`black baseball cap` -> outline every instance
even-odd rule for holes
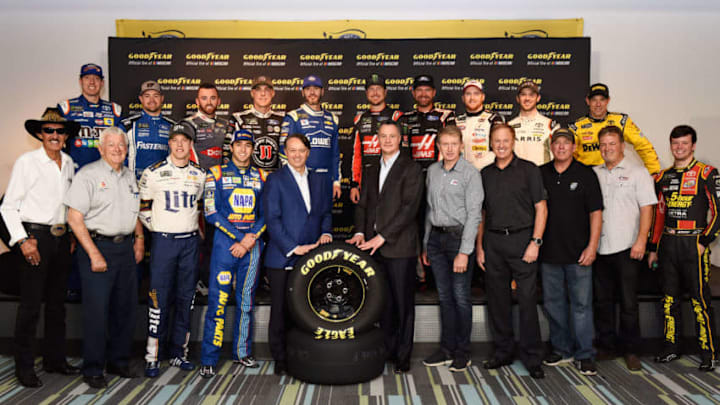
[[[386,88],[385,80],[384,76],[374,73],[369,75],[366,79],[365,84],[365,86],[366,90],[369,86],[374,85],[379,85],[383,87],[384,88]]]
[[[434,89],[435,89],[434,80],[432,76],[428,75],[419,75],[414,78],[413,84],[412,87],[414,91],[417,87],[424,86],[428,86]]]
[[[601,95],[606,98],[609,98],[609,91],[608,86],[602,83],[597,83],[592,85],[591,85],[588,91],[587,96],[589,98],[591,98],[596,95]]]
[[[563,137],[567,138],[571,143],[575,143],[575,138],[571,131],[570,131],[566,128],[558,128],[558,129],[554,131],[551,135],[551,143],[560,138]]]

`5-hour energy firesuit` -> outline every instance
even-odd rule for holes
[[[261,199],[267,172],[250,165],[253,149],[253,136],[248,130],[238,130],[233,134],[231,144],[232,158],[227,164],[211,167],[206,179],[204,205],[206,221],[216,227],[210,264],[210,281],[202,347],[202,361],[201,376],[213,377],[223,341],[227,305],[234,284],[237,305],[233,333],[232,359],[248,367],[258,367],[251,353],[254,295],[258,280],[259,263],[262,245],[261,234],[266,230]]]

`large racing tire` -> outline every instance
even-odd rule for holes
[[[387,297],[387,287],[384,273],[370,255],[346,243],[337,242],[320,246],[305,255],[297,261],[288,279],[288,307],[294,325],[300,329],[312,333],[319,339],[352,339],[358,334],[373,328],[381,317]]]
[[[287,335],[287,370],[290,375],[305,382],[317,384],[336,385],[361,383],[369,381],[383,373],[385,364],[386,354],[384,343],[384,335],[381,329],[375,328],[360,335],[351,340],[328,340],[318,339],[309,333],[292,328]]]

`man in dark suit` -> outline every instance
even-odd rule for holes
[[[266,252],[265,261],[271,288],[271,313],[269,327],[269,340],[271,353],[276,362],[274,372],[282,375],[286,369],[285,339],[286,321],[285,295],[288,275],[297,259],[321,244],[332,242],[331,226],[332,218],[331,211],[332,205],[330,183],[327,174],[310,171],[305,165],[310,152],[310,143],[304,135],[293,134],[287,137],[284,147],[288,164],[278,171],[271,174],[266,182],[263,202],[269,239]]]
[[[416,217],[423,194],[423,177],[421,167],[406,154],[400,152],[401,135],[399,125],[392,121],[387,121],[378,127],[378,137],[382,155],[362,170],[363,185],[359,202],[355,209],[355,236],[346,242],[357,245],[361,250],[371,250],[370,254],[383,266],[389,283],[390,297],[387,308],[380,322],[386,336],[386,347],[389,357],[395,361],[395,374],[409,371],[413,341],[415,313],[414,309],[415,265],[419,252],[418,227]]]

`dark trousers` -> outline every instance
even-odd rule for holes
[[[386,304],[386,308],[380,321],[380,325],[384,332],[386,351],[390,359],[395,361],[397,366],[401,368],[408,368],[410,361],[413,346],[415,311],[414,295],[415,291],[415,264],[418,257],[400,258],[387,258],[378,253],[374,257],[384,270],[388,284],[389,297]]]
[[[433,229],[430,234],[427,246],[427,253],[435,279],[439,295],[441,322],[441,347],[450,357],[466,359],[470,359],[470,341],[472,326],[471,284],[475,259],[474,255],[470,255],[466,272],[456,274],[453,270],[454,259],[459,252],[462,239],[462,233],[443,232]]]
[[[710,269],[710,249],[706,248],[701,255],[698,250],[698,237],[694,235],[686,236],[679,236],[664,234],[658,249],[659,261],[659,267],[662,278],[664,325],[664,346],[678,354],[678,332],[681,328],[681,299],[682,293],[687,292],[689,296],[695,318],[696,334],[703,357],[715,360],[718,356],[715,352],[714,314],[711,304],[712,296],[708,282]]]
[[[271,292],[271,309],[269,325],[269,343],[271,354],[274,360],[281,362],[286,362],[286,332],[290,325],[286,301],[287,287],[287,279],[290,272],[283,269],[267,268],[267,273],[269,280]]]
[[[630,257],[630,249],[612,254],[604,255],[597,255],[593,272],[594,294],[596,298],[594,312],[596,335],[596,342],[598,347],[608,350],[620,350],[624,353],[638,353],[641,337],[640,333],[637,291],[637,285],[640,263]],[[616,296],[620,297],[620,324],[619,335],[616,331],[616,313],[615,308]]]
[[[137,278],[132,239],[128,238],[119,244],[102,240],[93,240],[108,264],[106,272],[92,272],[90,260],[84,249],[79,244],[78,251],[78,259],[83,293],[82,297],[83,315],[83,375],[88,376],[101,376],[106,363],[118,367],[126,367],[129,361],[132,339],[135,328],[135,315],[137,303]]]
[[[495,358],[506,360],[514,358],[515,346],[513,328],[511,280],[515,280],[517,284],[516,294],[519,307],[520,326],[519,335],[519,357],[526,367],[532,367],[540,365],[543,355],[543,347],[540,334],[537,304],[537,263],[525,263],[522,258],[531,238],[531,228],[507,235],[486,231],[483,239],[485,255],[486,285],[489,317],[494,340]]]
[[[58,237],[53,236],[47,231],[33,231],[28,232],[37,239],[40,258],[39,266],[32,266],[26,261],[16,244],[13,248],[13,253],[19,256],[17,262],[20,275],[20,301],[16,316],[15,335],[15,361],[17,370],[31,370],[34,365],[34,345],[41,304],[45,301],[44,323],[45,340],[42,349],[45,365],[56,366],[65,364],[65,300],[67,279],[70,268],[70,238],[68,234]]]

